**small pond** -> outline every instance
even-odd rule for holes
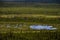
[[[26,24],[4,24],[2,25],[1,23],[0,27],[4,27],[11,28],[28,28],[36,30],[55,30],[58,29],[52,26],[46,25],[34,24],[28,24],[30,25]]]
[[[39,30],[56,30],[58,28],[52,27],[54,26],[42,25],[30,25],[31,30],[32,29]]]

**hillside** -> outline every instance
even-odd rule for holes
[[[60,0],[0,0],[0,2],[35,2],[46,3],[60,3]]]
[[[36,7],[45,6],[43,7],[48,6],[49,6],[49,5],[54,7],[58,5],[55,4],[60,4],[60,0],[0,0],[0,6],[1,4],[0,8],[2,6],[7,7],[7,6],[11,7],[12,5],[12,7],[17,6],[21,7],[19,6],[23,7],[27,7],[25,6],[31,7],[31,6],[35,7],[38,6]],[[60,5],[57,6],[60,7]],[[52,5],[53,4],[55,5]]]

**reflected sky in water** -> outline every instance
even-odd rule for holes
[[[31,25],[30,27],[31,29],[42,30],[56,30],[57,28],[52,27],[54,26],[50,26],[44,25],[46,26],[40,25]]]

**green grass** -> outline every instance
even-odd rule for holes
[[[28,7],[5,7],[3,8],[4,7],[0,8],[0,14],[47,14],[51,15],[49,14],[54,15],[60,15],[60,8],[42,8],[44,7],[40,8]]]
[[[36,8],[36,7],[8,7],[6,8],[6,7],[3,8],[3,7],[0,8],[0,24],[3,25],[3,27],[0,27],[0,40],[59,40],[60,38],[59,37],[60,37],[60,8],[44,8],[42,7],[42,8],[39,7],[39,8]],[[54,27],[58,28],[57,30],[50,30],[49,32],[48,30],[33,30],[29,28],[29,25],[31,25],[31,24],[39,24],[39,25],[42,24],[42,25],[52,25]],[[12,26],[11,28],[8,28],[6,26],[4,26],[5,24],[14,24],[15,25],[15,24],[23,24],[22,30],[21,28],[13,28]],[[25,24],[26,26],[24,26]],[[8,16],[7,15],[8,15]],[[11,15],[11,16],[10,15]],[[15,15],[15,16],[14,15]],[[6,16],[7,16],[7,17]],[[13,16],[14,16],[14,17]]]
[[[7,40],[5,39],[10,40],[59,40],[60,38],[59,39],[60,35],[59,37],[60,33],[59,31],[38,31],[40,32],[36,31],[35,32],[33,31],[30,32],[29,30],[29,32],[21,31],[16,32],[15,30],[15,32],[11,31],[7,32],[3,32],[5,33],[1,32],[0,35],[1,39],[0,37],[1,40]]]
[[[51,23],[55,24],[59,24],[60,23],[59,19],[60,21],[60,8],[52,8],[54,9],[50,8],[42,8],[44,7],[40,8],[30,7],[5,7],[3,8],[4,7],[0,8],[0,16],[1,14],[0,18],[0,22],[30,22],[43,23],[48,23],[46,24],[50,23],[51,25]],[[8,15],[8,16],[7,17],[7,15]],[[15,16],[14,17],[14,15],[15,15]]]

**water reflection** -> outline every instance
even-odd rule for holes
[[[0,27],[4,27],[11,28],[27,28],[38,30],[56,30],[58,28],[54,28],[53,26],[44,25],[34,24],[28,24],[30,25],[26,24],[0,24]],[[30,27],[28,27],[28,26],[29,26]]]
[[[50,26],[44,25],[46,26],[42,25],[31,25],[30,27],[31,29],[40,30],[56,30],[57,28],[52,27],[54,26]]]

